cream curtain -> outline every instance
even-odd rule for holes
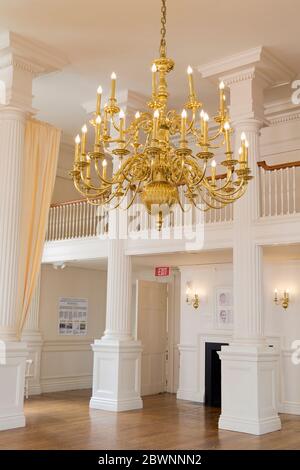
[[[39,273],[47,224],[49,208],[56,175],[60,141],[61,131],[46,123],[34,120],[28,120],[26,124],[25,137],[24,167],[24,173],[23,178],[24,184],[22,192],[23,196],[22,205],[22,229],[19,286],[18,333],[20,338],[24,326],[34,292]]]

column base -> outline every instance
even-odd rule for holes
[[[95,341],[92,347],[94,354],[93,385],[93,393],[90,402],[90,408],[119,412],[123,411],[139,409],[143,407],[143,403],[140,396],[141,380],[141,357],[142,349],[140,341],[128,340],[108,340],[104,338]]]
[[[269,348],[257,346],[235,346],[224,346],[219,354],[222,364],[222,413],[219,420],[219,428],[222,429],[258,435],[276,431],[281,429],[281,422],[277,412],[278,408],[277,390],[278,386],[278,366],[279,354]]]
[[[0,426],[0,430],[16,428],[25,426],[24,403],[24,386],[26,359],[28,354],[26,343],[18,342],[8,342],[0,341]]]

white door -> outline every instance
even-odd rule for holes
[[[142,359],[141,382],[141,392],[142,396],[160,393],[166,391],[166,360],[167,338],[167,284],[151,281],[143,281],[141,280],[137,282],[137,337],[142,343],[143,348]]]

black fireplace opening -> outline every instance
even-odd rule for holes
[[[207,342],[205,345],[205,406],[221,407],[221,361],[217,352],[220,351],[222,346],[226,346],[229,344],[223,343],[216,343]]]

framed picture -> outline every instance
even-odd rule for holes
[[[215,324],[217,328],[224,329],[229,329],[233,328],[233,298],[232,289],[228,287],[220,288],[222,287],[216,289],[216,296],[215,319]]]

